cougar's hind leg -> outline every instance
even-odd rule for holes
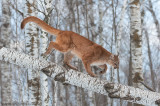
[[[55,42],[51,41],[49,44],[49,45],[46,52],[43,54],[47,55],[51,53],[52,49],[55,49],[61,52],[67,52],[68,48],[62,46]]]

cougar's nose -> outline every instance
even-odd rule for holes
[[[114,65],[114,69],[117,69],[118,67],[116,63]]]
[[[114,69],[117,69],[117,67],[114,67]]]

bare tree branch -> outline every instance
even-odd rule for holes
[[[36,10],[44,15],[45,15],[45,12],[42,11],[36,7],[34,6],[36,5],[30,4],[30,2],[27,0],[25,1],[28,3]]]
[[[155,90],[154,90],[143,82],[139,82],[142,84],[148,89],[151,91],[155,92]]]
[[[15,10],[20,14],[22,15],[20,16],[24,16],[23,12],[22,12],[15,7],[12,3],[8,1],[8,4]]]

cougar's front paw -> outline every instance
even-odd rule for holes
[[[76,67],[69,67],[74,70],[78,70],[78,68]]]
[[[100,70],[99,74],[103,74],[107,71],[105,69],[101,71]]]
[[[47,56],[49,54],[46,52],[42,54],[44,55],[42,56]]]
[[[94,74],[88,74],[92,77],[97,78],[98,76]]]
[[[48,54],[44,53],[40,55],[45,59],[48,59],[49,55],[48,57]]]

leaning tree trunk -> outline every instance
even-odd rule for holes
[[[130,22],[130,32],[131,48],[131,55],[132,59],[131,61],[132,73],[133,85],[134,87],[138,87],[143,89],[143,85],[139,82],[143,81],[143,77],[142,64],[142,43],[141,26],[141,20],[140,5],[139,0],[130,0],[130,13],[131,17]]]
[[[11,70],[9,65],[10,64],[6,63],[1,62],[0,65],[1,63],[1,85],[2,83],[1,88],[2,86],[1,91],[1,96],[2,100],[1,101],[2,105],[7,105],[11,103],[12,103],[11,87],[11,82],[12,76],[11,78],[12,73],[11,75]],[[10,44],[11,28],[10,24],[11,16],[10,8],[8,4],[8,0],[3,0],[1,1],[3,6],[2,7],[2,20],[1,33],[0,37],[4,44],[3,45],[7,47],[9,47]]]
[[[156,87],[155,74],[153,68],[152,60],[151,55],[151,49],[149,43],[150,42],[148,33],[146,29],[145,30],[145,34],[147,42],[148,51],[148,55],[150,68],[151,78],[153,91],[154,89],[156,92]]]
[[[155,23],[158,36],[158,37],[160,41],[160,27],[158,19],[155,12],[153,8],[153,5],[151,1],[152,0],[148,0],[149,4],[149,8],[147,8],[150,12],[153,18],[154,23]]]
[[[38,72],[34,70],[28,69],[28,81],[29,97],[29,104],[40,106],[41,104],[40,87],[40,83],[39,72]],[[38,57],[38,33],[37,26],[35,24],[31,23],[30,22],[27,26],[26,24],[25,31],[26,47],[26,52],[31,55],[35,57]],[[26,13],[26,17],[29,16],[36,16],[37,14],[36,10],[34,9],[37,7],[36,2],[37,4],[36,0],[28,0],[27,2],[26,0],[26,5],[25,9]]]
[[[67,69],[64,67],[59,65],[52,62],[47,62],[47,61],[43,59],[39,59],[25,54],[23,53],[17,52],[13,50],[5,48],[1,48],[0,51],[0,60],[3,61],[18,65],[22,67],[30,68],[35,70],[44,72],[45,74],[51,78],[64,84],[65,85],[71,84],[72,85],[84,88],[89,91],[91,91],[96,92],[105,95],[109,94],[108,95],[109,97],[119,99],[125,100],[136,103],[144,105],[153,106],[157,106],[159,103],[160,105],[160,93],[156,92],[152,92],[147,90],[143,90],[141,89],[123,85],[115,83],[107,82],[109,81],[98,79],[100,78],[95,78],[83,73],[71,69]]]

